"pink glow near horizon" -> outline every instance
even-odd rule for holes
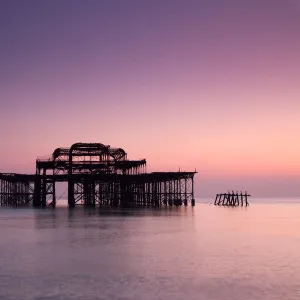
[[[191,170],[197,169],[199,173],[196,178],[198,194],[212,194],[230,178],[238,189],[249,186],[249,177],[256,193],[267,195],[271,185],[265,188],[260,185],[262,179],[280,182],[283,195],[300,195],[300,188],[291,188],[286,182],[286,177],[300,178],[300,118],[299,82],[300,76],[300,12],[296,1],[248,1],[242,2],[234,0],[221,1],[212,0],[201,4],[196,2],[173,1],[171,6],[154,2],[137,3],[129,0],[126,5],[103,2],[103,7],[96,2],[89,8],[84,3],[67,1],[60,9],[50,2],[44,5],[29,4],[20,11],[13,6],[7,5],[1,13],[10,13],[11,19],[3,17],[5,25],[0,34],[5,46],[1,60],[1,110],[0,114],[1,138],[0,169],[4,172],[34,172],[34,163],[37,156],[51,154],[56,147],[67,146],[77,141],[98,142],[124,148],[130,159],[147,158],[148,171]],[[201,186],[202,179],[210,182],[209,187]],[[16,7],[22,7],[21,1]]]

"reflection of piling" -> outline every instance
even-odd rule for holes
[[[232,191],[227,193],[219,194],[216,195],[214,205],[236,206],[247,206],[249,205],[248,198],[252,195],[250,195],[246,192],[242,193],[241,191],[240,193]]]

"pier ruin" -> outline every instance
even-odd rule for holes
[[[146,172],[146,160],[129,160],[125,151],[120,148],[115,148],[99,143],[75,143],[69,148],[57,148],[50,157],[36,159],[36,170],[35,174],[0,173],[0,206],[12,206],[55,207],[57,203],[56,182],[67,182],[68,198],[68,206],[73,208],[77,205],[94,206],[98,205],[131,207],[138,206],[148,206],[159,207],[165,205],[172,206],[189,205],[195,206],[194,193],[194,176],[196,172]]]
[[[221,194],[217,194],[215,200],[214,205],[218,205],[235,206],[249,206],[248,197],[252,196],[250,195],[246,192],[242,193],[241,191],[240,193],[232,191],[232,192],[225,193]]]

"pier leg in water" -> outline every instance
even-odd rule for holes
[[[216,205],[231,206],[242,206],[245,204],[247,207],[249,204],[248,199],[251,195],[246,192],[244,195],[241,191],[240,193],[232,191],[233,192],[230,192],[222,194],[217,194],[215,200],[214,204]]]
[[[216,205],[218,200],[219,194],[217,194],[215,200],[214,205]]]

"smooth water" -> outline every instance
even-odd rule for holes
[[[282,299],[300,299],[300,205],[293,203],[268,203],[255,203],[246,208],[218,207],[207,204],[197,204],[195,208],[190,207],[136,210],[110,210],[99,208],[94,210],[58,208],[54,210],[14,209],[0,208],[0,300],[23,299],[65,300],[74,299],[90,300],[103,299],[173,299],[212,299],[257,299],[271,300]]]

